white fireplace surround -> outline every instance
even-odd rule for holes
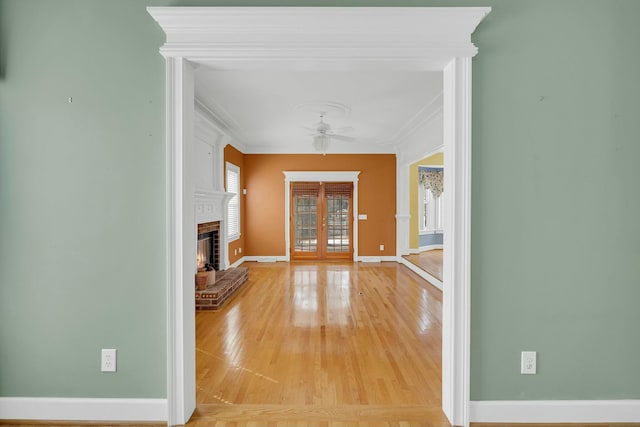
[[[193,201],[195,220],[195,227],[194,234],[197,234],[197,224],[220,221],[219,246],[219,257],[220,261],[219,270],[224,270],[229,267],[227,225],[227,209],[229,200],[233,197],[233,193],[224,192],[224,147],[231,140],[225,133],[215,126],[214,122],[206,108],[196,100],[194,108],[194,132],[193,145],[189,162],[191,166],[188,170],[192,171],[192,177],[194,185]]]

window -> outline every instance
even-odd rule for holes
[[[443,227],[442,225],[443,219],[443,207],[442,196],[435,198],[430,190],[426,190],[422,184],[419,184],[419,228],[421,233],[428,233],[441,232]]]
[[[227,229],[228,237],[229,241],[238,239],[240,235],[240,171],[239,167],[226,161],[226,191],[230,193],[234,193],[233,197],[229,200],[227,215]]]

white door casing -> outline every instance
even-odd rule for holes
[[[358,261],[358,176],[361,171],[283,171],[285,178],[285,245],[286,251],[285,260],[290,262],[290,244],[291,240],[290,231],[290,214],[291,210],[290,201],[290,186],[291,182],[303,181],[304,182],[353,182],[353,215],[352,219],[353,241],[353,261]]]
[[[193,184],[185,170],[184,159],[188,157],[192,135],[194,95],[192,62],[209,64],[224,70],[259,69],[282,70],[355,70],[376,68],[425,71],[444,71],[443,99],[445,167],[445,218],[443,314],[443,409],[452,424],[467,426],[469,421],[469,358],[471,115],[471,59],[478,51],[471,41],[471,34],[491,9],[486,7],[456,8],[387,7],[383,8],[283,7],[274,8],[246,7],[173,8],[149,7],[148,11],[166,33],[166,43],[159,49],[166,59],[167,79],[166,138],[168,271],[167,296],[167,373],[168,425],[186,424],[195,408],[195,347],[194,304],[191,284],[195,266],[195,218],[191,196]]]

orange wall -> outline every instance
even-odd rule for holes
[[[246,214],[247,210],[246,205],[246,196],[240,194],[240,238],[228,244],[229,263],[232,264],[239,259],[245,254],[246,228]],[[226,188],[226,162],[232,163],[240,168],[240,187],[241,189],[245,188],[246,176],[244,157],[246,156],[229,144],[224,148],[225,170],[224,178],[225,180],[225,190]]]
[[[341,155],[292,155],[246,154],[244,158],[244,184],[248,194],[242,199],[246,207],[245,223],[246,239],[245,256],[286,256],[285,239],[285,192],[283,171],[360,171],[358,186],[359,197],[358,204],[359,213],[368,215],[368,220],[359,221],[359,232],[358,251],[360,256],[395,256],[396,228],[395,216],[396,210],[396,159],[394,154]],[[378,250],[381,244],[385,246],[385,251]]]

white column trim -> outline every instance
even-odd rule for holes
[[[444,201],[444,227],[443,296],[443,409],[452,424],[465,426],[469,425],[470,375],[470,299],[471,195],[471,57],[453,59],[444,69],[444,126],[443,131],[445,153],[444,157],[445,189],[443,193]]]
[[[195,331],[189,320],[195,310],[193,294],[189,299],[189,277],[193,278],[194,266],[187,259],[195,260],[196,215],[193,202],[193,195],[188,186],[188,177],[185,173],[184,168],[187,157],[187,141],[193,130],[193,68],[184,58],[166,57],[166,64],[166,118],[166,127],[167,213],[168,255],[167,278],[167,417],[168,425],[185,424],[195,408]],[[191,251],[189,240],[195,240]],[[194,257],[188,257],[192,251]]]

